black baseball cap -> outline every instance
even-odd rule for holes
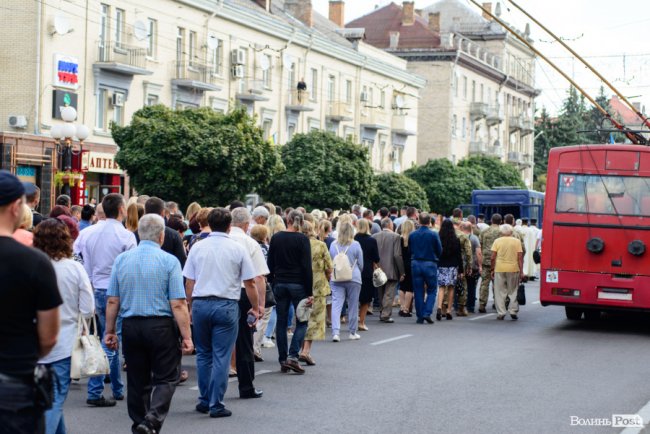
[[[6,205],[25,195],[25,188],[22,182],[13,174],[5,170],[0,170],[0,206]]]

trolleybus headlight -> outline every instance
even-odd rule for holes
[[[600,253],[604,250],[604,246],[605,246],[604,242],[601,238],[597,237],[592,237],[587,243],[587,248],[590,252],[595,253]]]
[[[628,248],[628,252],[633,255],[636,256],[640,256],[644,254],[646,249],[644,243],[640,240],[634,240],[629,243]]]

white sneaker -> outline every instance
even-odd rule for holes
[[[333,335],[332,340],[334,342],[340,342],[340,338],[339,335]]]
[[[349,339],[352,340],[358,340],[362,337],[358,334],[356,333],[352,334],[352,333],[349,335]]]
[[[264,348],[273,348],[275,347],[275,343],[270,339],[265,337],[262,342],[261,346]]]

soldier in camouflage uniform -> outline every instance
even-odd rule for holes
[[[500,237],[500,230],[499,228],[502,223],[502,216],[496,213],[492,215],[491,221],[492,225],[487,229],[481,232],[479,238],[482,250],[483,260],[481,278],[481,283],[479,295],[479,313],[486,313],[486,307],[489,296],[489,290],[491,279],[491,260],[492,253],[491,251],[492,245],[496,239]]]
[[[458,285],[462,285],[462,289],[458,294],[456,316],[467,316],[468,314],[466,309],[467,299],[467,286],[466,275],[471,274],[471,270],[473,258],[471,243],[468,236],[460,230],[460,224],[462,220],[461,218],[453,218],[453,222],[456,235],[459,239],[461,246],[461,253],[463,261],[464,273],[462,279],[459,275],[458,281]]]
[[[480,236],[481,231],[477,226],[477,221],[475,216],[474,215],[470,215],[467,217],[467,221],[472,224],[472,230],[471,228],[473,235],[474,235],[478,237]]]

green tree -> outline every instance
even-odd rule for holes
[[[553,139],[552,147],[561,146],[567,146],[583,144],[586,142],[584,134],[578,132],[585,129],[585,123],[586,109],[583,96],[578,94],[577,90],[572,85],[569,89],[567,97],[564,102],[557,121],[557,125]]]
[[[376,188],[370,199],[370,203],[373,208],[388,207],[395,206],[399,207],[406,206],[413,206],[422,209],[428,208],[428,199],[426,193],[418,183],[404,175],[393,173],[384,173],[375,176]]]
[[[405,175],[415,180],[424,189],[427,194],[430,210],[449,215],[454,208],[461,204],[470,202],[472,190],[488,189],[483,179],[482,173],[475,168],[469,167],[456,166],[446,159],[428,160],[425,165],[414,167],[406,171]]]
[[[494,157],[480,156],[475,155],[462,160],[458,164],[459,167],[466,167],[475,169],[482,174],[484,182],[489,188],[507,186],[512,186],[522,188],[526,188],[521,176],[519,170],[510,164],[504,163],[499,159]]]
[[[555,137],[555,130],[558,122],[552,120],[547,110],[543,107],[541,113],[537,120],[534,145],[534,189],[540,191],[545,191],[546,177],[548,161],[548,157],[550,150],[553,145]],[[542,181],[542,175],[544,178]]]
[[[262,131],[242,107],[223,115],[208,108],[180,110],[173,110],[161,105],[141,109],[134,114],[131,124],[123,127],[112,124],[112,136],[120,149],[116,156],[117,163],[128,172],[133,186],[140,192],[185,204],[194,201],[207,205],[223,205],[248,193],[265,187],[281,168],[281,162],[277,151],[269,142],[264,140]]]
[[[356,203],[367,203],[374,189],[373,171],[368,161],[368,153],[366,148],[340,138],[331,133],[320,131],[315,131],[308,134],[298,134],[282,148],[281,153],[285,170],[273,179],[272,183],[262,191],[264,198],[283,206],[303,206],[307,208],[347,208]]]

